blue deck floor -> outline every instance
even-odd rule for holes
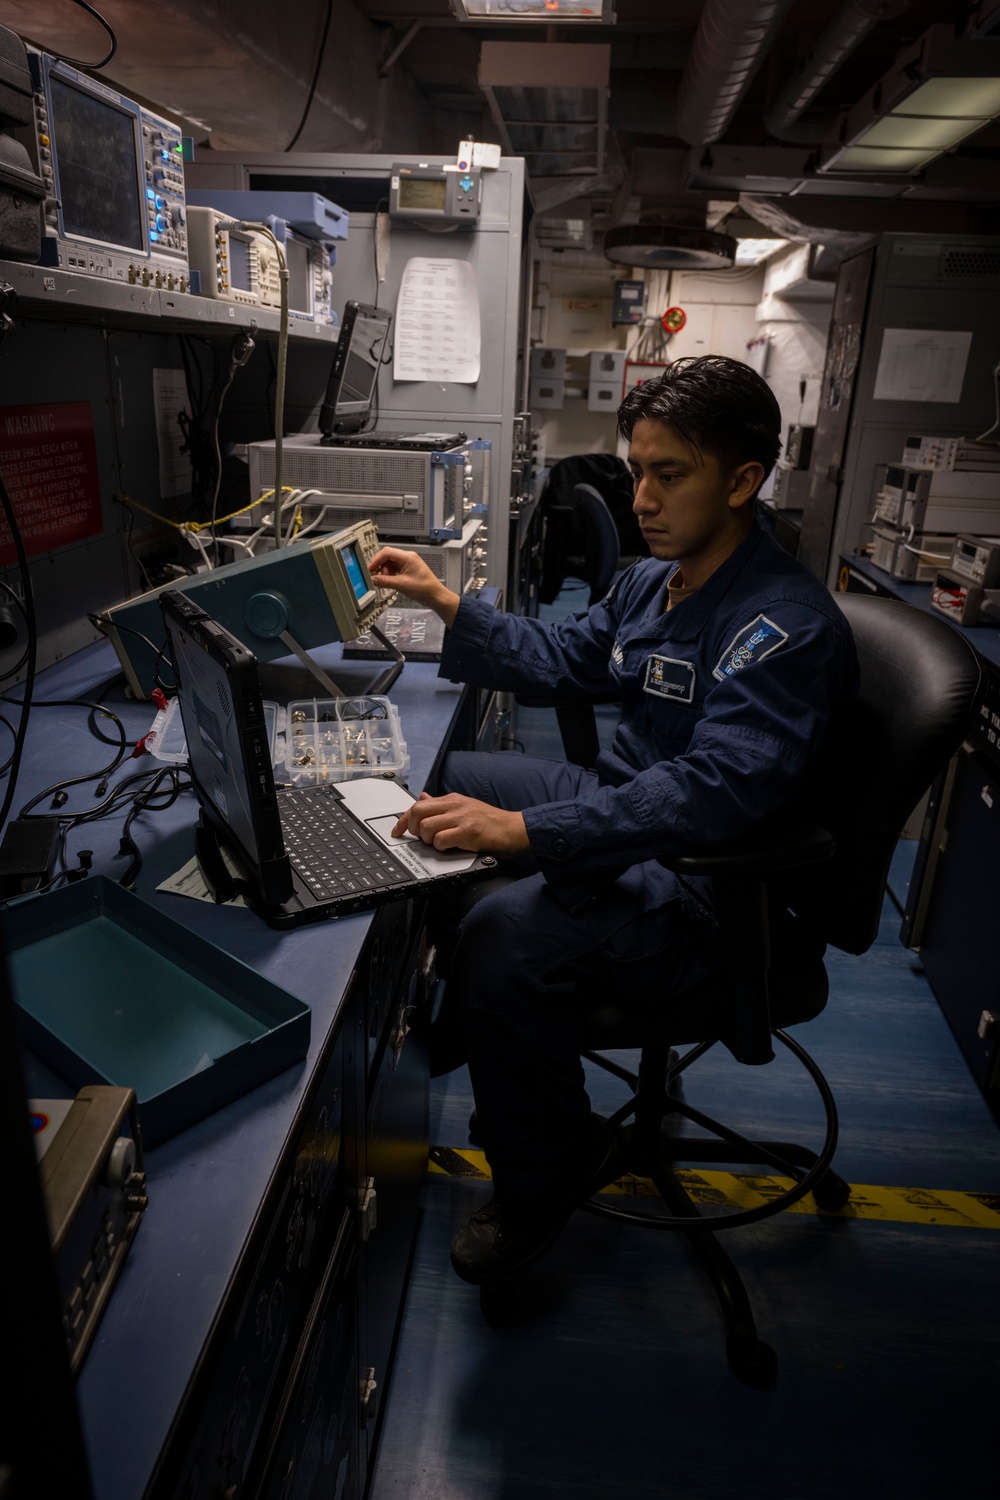
[[[549,1254],[525,1277],[523,1318],[512,1329],[495,1331],[481,1320],[477,1292],[456,1279],[447,1263],[449,1238],[488,1191],[482,1183],[432,1174],[425,1183],[421,1221],[371,1492],[372,1500],[758,1500],[896,1500],[996,1500],[1000,1487],[995,1428],[1000,1349],[1000,1233],[992,1229],[789,1213],[727,1234],[725,1244],[744,1277],[762,1336],[779,1354],[779,1383],[765,1394],[744,1387],[729,1373],[716,1303],[678,1236],[638,1231],[578,1213]],[[880,938],[863,958],[830,956],[831,998],[823,1016],[798,1032],[833,1086],[842,1120],[837,1169],[853,1183],[909,1189],[1000,1193],[1000,1135],[914,956],[897,942],[898,916],[888,898]],[[784,1061],[762,1070],[741,1069],[724,1053],[704,1059],[684,1096],[747,1126],[817,1140],[816,1100]],[[432,1084],[431,1139],[437,1146],[466,1147],[471,1094],[465,1069]],[[556,753],[553,726],[536,710],[517,730],[530,753]],[[598,1074],[591,1089],[595,1108],[614,1109],[620,1086]],[[890,886],[903,898],[913,846],[899,846]]]

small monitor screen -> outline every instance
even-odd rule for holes
[[[70,235],[139,251],[144,250],[134,116],[73,86],[52,73],[50,77],[53,117],[53,131],[64,231]]]
[[[401,209],[411,209],[444,212],[446,205],[446,183],[444,179],[417,178],[401,175],[399,181],[398,204]]]
[[[343,547],[341,551],[350,584],[357,600],[362,601],[370,591],[369,587],[365,580],[363,572],[358,556],[356,543],[352,543]]]
[[[341,381],[340,400],[348,403],[360,401],[371,402],[386,334],[386,323],[381,320],[374,320],[358,317],[350,334],[350,342],[346,357]]]
[[[230,233],[229,240],[230,285],[235,289],[250,292],[252,287],[250,242]]]
[[[374,399],[379,371],[391,321],[391,314],[359,304],[348,303],[332,373],[320,416],[321,431],[328,434],[338,430],[357,430],[368,418]],[[347,426],[341,427],[346,418]]]
[[[285,241],[284,248],[287,268],[289,273],[288,294],[289,307],[293,310],[308,313],[312,312],[309,251],[305,244],[288,236]]]

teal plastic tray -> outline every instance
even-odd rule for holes
[[[236,959],[105,877],[90,877],[64,889],[11,902],[0,914],[23,1041],[75,1089],[91,1082],[133,1087],[137,1093],[145,1144],[153,1147],[306,1056],[312,1017],[308,1006]]]

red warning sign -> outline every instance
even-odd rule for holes
[[[102,531],[102,515],[92,413],[89,401],[0,408],[0,471],[9,494],[28,557],[36,556]],[[15,561],[15,551],[7,519],[0,508],[0,566]]]

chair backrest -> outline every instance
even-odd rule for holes
[[[646,556],[648,552],[632,508],[633,493],[631,476],[625,463],[613,454],[579,454],[557,461],[551,468],[540,498],[540,508],[546,523],[539,594],[540,603],[551,603],[557,597],[565,577],[572,572],[578,576],[579,561],[585,549],[580,520],[573,498],[574,486],[582,483],[591,486],[602,498],[609,510],[618,534],[618,553],[630,556]],[[575,558],[572,569],[565,564]]]
[[[590,603],[596,603],[607,593],[618,565],[619,553],[619,537],[613,518],[603,498],[592,485],[579,483],[573,486],[573,507],[583,540],[583,552],[581,574],[590,587]]]
[[[877,934],[889,864],[897,838],[913,808],[969,731],[983,679],[979,659],[969,643],[948,623],[894,600],[848,593],[836,598],[854,633],[860,665],[860,692],[852,709],[830,737],[818,759],[803,801],[809,812],[834,835],[838,846],[832,860],[797,878],[795,889],[788,892],[789,905],[822,933],[828,943],[852,954],[866,951]]]

